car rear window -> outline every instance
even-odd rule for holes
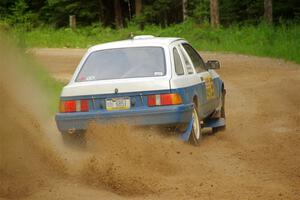
[[[159,47],[132,47],[128,48],[123,48],[102,50],[91,53],[86,60],[83,65],[76,79],[77,82],[92,81],[100,80],[117,79],[132,78],[143,77],[147,77],[164,76],[166,72],[165,61],[165,57],[163,48]]]

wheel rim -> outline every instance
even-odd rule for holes
[[[193,120],[193,129],[196,139],[199,139],[200,137],[200,127],[198,115],[196,109],[194,109],[193,112],[192,116]]]

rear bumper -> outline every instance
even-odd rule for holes
[[[103,110],[84,113],[57,113],[55,117],[56,123],[58,128],[60,132],[66,132],[71,129],[72,130],[83,130],[87,129],[89,122],[93,121],[104,124],[106,123],[123,122],[127,123],[131,125],[145,126],[150,125],[167,125],[181,123],[187,123],[190,121],[192,114],[193,104],[185,104],[183,105],[166,106],[154,107],[148,107],[137,109],[126,110],[118,111],[109,111]]]

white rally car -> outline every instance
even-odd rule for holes
[[[219,62],[214,60],[205,62],[191,45],[185,40],[178,38],[168,38],[148,36],[137,36],[132,39],[92,46],[83,57],[68,85],[64,87],[61,96],[60,109],[56,116],[57,127],[63,135],[76,134],[84,134],[90,121],[101,123],[109,123],[117,121],[125,121],[134,125],[163,125],[175,127],[186,126],[185,130],[182,134],[182,138],[194,144],[199,144],[203,127],[211,127],[215,130],[225,127],[225,112],[224,108],[225,94],[224,83],[214,69],[220,68]]]

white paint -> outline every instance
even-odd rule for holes
[[[98,45],[91,47],[86,53],[83,57],[76,69],[71,80],[68,85],[64,87],[61,96],[65,97],[70,96],[94,95],[97,94],[107,94],[114,93],[116,87],[120,93],[135,92],[145,91],[164,90],[169,90],[170,88],[169,80],[171,79],[171,64],[170,53],[168,48],[169,44],[179,39],[177,38],[146,38],[148,39],[128,40],[115,42]],[[83,64],[87,58],[90,54],[96,51],[107,49],[119,48],[132,47],[144,47],[146,46],[157,47],[161,47],[164,49],[166,66],[166,72],[165,76],[159,76],[140,78],[117,79],[111,80],[89,81],[87,82],[75,82],[76,78]]]
[[[166,90],[170,89],[169,81],[169,77],[165,76],[164,77],[160,77],[138,78],[120,79],[112,80],[92,81],[88,82],[76,82],[65,86],[62,92],[61,96],[65,97],[70,96],[94,95],[99,94],[109,94],[114,93],[116,88],[118,89],[118,93],[138,92],[143,91]]]
[[[92,95],[101,94],[109,94],[114,93],[117,87],[119,93],[138,92],[145,91],[166,90],[180,88],[192,86],[203,82],[202,77],[209,75],[215,77],[219,75],[214,70],[204,71],[206,72],[196,73],[193,66],[193,74],[188,74],[184,61],[183,63],[185,74],[181,76],[178,76],[175,71],[173,57],[173,52],[172,50],[175,45],[178,48],[179,43],[187,43],[187,41],[177,38],[161,38],[145,36],[145,38],[140,36],[138,39],[127,40],[97,45],[90,48],[83,57],[78,66],[71,80],[68,85],[64,87],[61,96],[65,97],[72,96]],[[146,47],[144,46],[161,47],[164,49],[166,65],[166,72],[165,76],[159,76],[140,78],[117,79],[111,80],[105,80],[81,82],[75,82],[76,78],[83,64],[88,56],[92,53],[96,51],[107,49],[131,47]],[[180,56],[182,60],[182,53],[179,51]]]

